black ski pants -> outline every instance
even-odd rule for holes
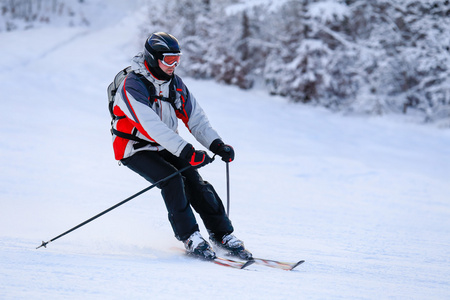
[[[174,232],[177,239],[183,241],[187,239],[193,233],[199,229],[198,225],[191,207],[192,206],[202,219],[207,230],[215,236],[219,237],[229,233],[233,232],[233,227],[225,212],[223,204],[212,185],[204,181],[196,169],[190,168],[176,176],[159,184],[158,184],[168,212],[168,217]],[[161,151],[140,151],[130,157],[120,160],[123,164],[143,177],[150,182],[154,183],[168,176],[189,165],[187,161],[172,154],[166,150]]]

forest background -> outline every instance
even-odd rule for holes
[[[167,31],[176,36],[182,45],[183,59],[178,73],[196,78],[213,79],[219,82],[238,86],[243,89],[263,86],[270,94],[285,96],[291,101],[321,106],[347,114],[370,115],[397,114],[419,122],[431,122],[441,127],[450,127],[450,18],[450,4],[448,0],[279,0],[183,0],[156,1],[152,0],[137,0],[127,2],[146,13],[141,29],[142,36],[136,38],[136,43],[141,43],[149,33],[156,31]],[[92,26],[97,20],[89,14],[89,6],[100,5],[94,0],[0,0],[0,31],[24,30],[44,26]]]

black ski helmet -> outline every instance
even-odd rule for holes
[[[180,47],[177,39],[173,36],[167,33],[163,32],[154,33],[146,40],[145,45],[144,56],[146,61],[148,65],[154,67],[158,67],[158,59],[161,60],[163,59],[163,53],[180,53]]]

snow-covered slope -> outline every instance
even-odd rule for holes
[[[201,299],[205,298],[278,299],[297,298],[314,299],[356,298],[449,299],[450,237],[449,181],[450,177],[450,132],[384,118],[353,118],[332,114],[324,110],[286,103],[284,99],[268,96],[260,90],[244,91],[206,81],[185,80],[226,142],[236,149],[236,159],[231,165],[231,216],[238,237],[242,238],[255,256],[287,260],[306,259],[306,263],[293,273],[254,266],[247,271],[230,269],[185,258],[171,248],[182,246],[173,236],[159,191],[153,190],[49,245],[47,249],[35,249],[42,240],[48,240],[149,185],[140,177],[114,161],[110,139],[106,87],[115,75],[140,48],[138,25],[143,15],[129,15],[115,26],[94,29],[78,28],[47,28],[23,32],[1,33],[0,80],[1,109],[0,116],[0,299]],[[203,177],[214,185],[226,200],[225,165],[218,160],[201,170]],[[194,143],[185,129],[180,133]]]

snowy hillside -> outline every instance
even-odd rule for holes
[[[159,191],[153,189],[123,206],[39,250],[37,246],[146,187],[150,184],[114,161],[109,130],[110,117],[107,108],[106,87],[118,71],[127,65],[142,43],[136,41],[143,14],[129,15],[114,25],[99,27],[48,28],[0,33],[0,94],[2,107],[0,116],[0,299],[290,299],[450,299],[450,185],[450,132],[426,126],[410,124],[391,118],[365,118],[345,117],[325,111],[288,103],[282,98],[267,96],[264,91],[254,90],[245,91],[207,81],[184,80],[206,111],[213,126],[236,151],[236,159],[231,165],[231,217],[237,234],[257,257],[290,260],[305,259],[306,263],[292,273],[253,265],[247,270],[235,270],[186,258],[172,249],[183,246],[173,236]],[[203,177],[214,185],[222,197],[226,200],[225,165],[218,160],[200,170]],[[183,136],[194,142],[185,130],[180,130]]]

